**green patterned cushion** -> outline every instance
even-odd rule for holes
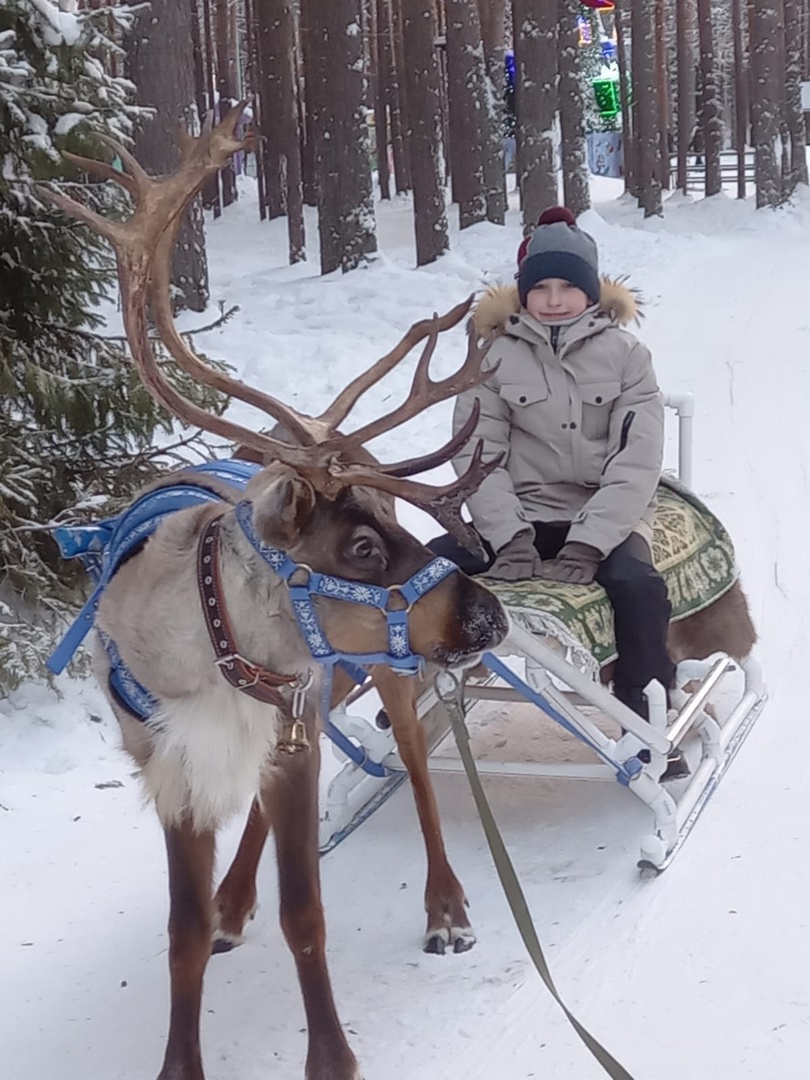
[[[664,576],[673,608],[673,622],[707,607],[730,589],[737,577],[733,544],[723,525],[693,493],[669,477],[663,477],[658,490],[658,503],[655,517],[653,553],[656,566]],[[583,667],[601,666],[617,658],[612,609],[602,587],[597,585],[582,586],[534,580],[526,582],[488,584],[501,599],[515,621],[533,633],[552,636],[572,652],[571,660]]]

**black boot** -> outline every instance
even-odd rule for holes
[[[615,697],[630,709],[642,718],[645,722],[649,722],[649,713],[647,700],[642,687],[627,687],[614,684],[613,691]]]
[[[613,685],[614,696],[644,720],[649,722],[649,713],[647,701],[642,688],[638,687],[626,687]],[[668,754],[666,768],[659,779],[663,782],[684,779],[690,775],[690,769],[682,750],[675,748]],[[669,699],[666,703],[669,707]]]
[[[683,779],[690,775],[690,769],[682,750],[678,747],[668,753],[666,769],[659,778],[661,782],[672,781]]]

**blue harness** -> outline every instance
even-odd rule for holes
[[[287,583],[298,625],[314,659],[328,668],[324,701],[329,690],[335,665],[340,665],[357,683],[366,680],[365,665],[386,664],[402,674],[418,674],[425,660],[411,650],[408,617],[413,604],[457,569],[456,565],[443,557],[435,558],[403,584],[388,588],[318,573],[261,540],[253,526],[251,502],[243,500],[236,505],[236,519],[253,548]],[[59,527],[53,531],[63,557],[79,557],[94,582],[94,591],[46,664],[53,673],[61,673],[93,625],[101,596],[120,565],[143,545],[170,513],[207,503],[222,502],[222,495],[204,487],[205,477],[212,477],[241,493],[261,466],[232,460],[191,467],[185,471],[199,477],[198,483],[179,483],[145,494],[119,516],[89,526]],[[321,627],[313,601],[317,595],[376,608],[386,616],[388,652],[356,654],[334,650]],[[129,711],[145,721],[156,711],[158,700],[126,669],[114,641],[100,630],[100,637],[111,665],[110,686],[116,697]],[[406,606],[398,611],[391,608],[394,597],[401,597]]]
[[[179,483],[141,496],[120,515],[88,526],[57,527],[53,534],[63,558],[79,558],[96,586],[62,640],[47,662],[47,668],[55,674],[61,673],[93,625],[102,593],[122,563],[139,549],[156,530],[166,517],[177,511],[222,500],[221,495],[200,485]],[[238,461],[223,461],[191,467],[185,471],[201,478],[212,477],[236,489],[237,494],[243,491],[247,483],[260,467],[250,463]]]

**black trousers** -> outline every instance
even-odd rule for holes
[[[603,560],[596,575],[596,581],[604,587],[613,609],[618,656],[614,677],[614,693],[639,714],[647,716],[642,690],[654,677],[667,689],[673,685],[675,669],[667,650],[666,637],[672,610],[664,580],[654,567],[648,545],[640,535],[633,533]],[[428,546],[433,552],[451,559],[465,572],[471,575],[480,574],[494,562],[494,553],[486,542],[487,559],[483,560],[464,548],[448,533],[430,542]],[[535,546],[542,560],[553,559],[566,541],[569,524],[534,522]]]

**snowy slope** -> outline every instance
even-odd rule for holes
[[[641,335],[651,345],[663,387],[697,393],[695,485],[732,530],[757,627],[772,701],[693,835],[666,876],[641,882],[633,866],[647,811],[618,787],[490,778],[485,785],[524,884],[559,987],[569,1004],[640,1080],[804,1078],[810,1030],[807,804],[810,743],[802,676],[810,639],[810,575],[807,570],[810,362],[810,203],[763,215],[721,197],[710,204],[670,201],[666,221],[644,224],[611,182],[598,181],[598,206],[583,221],[600,243],[604,271],[629,274],[649,298]],[[62,701],[33,686],[0,703],[0,1045],[4,1080],[137,1080],[157,1074],[166,1022],[166,888],[162,842],[95,685],[64,683]],[[405,787],[322,863],[332,975],[339,1010],[368,1080],[513,1080],[543,1076],[588,1080],[602,1075],[535,977],[509,918],[463,778],[444,775],[436,779],[451,860],[466,886],[480,943],[469,954],[436,958],[419,951],[424,860],[410,793]],[[247,200],[209,228],[213,299],[242,306],[235,319],[198,342],[210,354],[228,358],[246,378],[311,411],[327,401],[348,378],[389,349],[413,320],[449,307],[487,280],[510,279],[520,235],[515,212],[506,230],[483,224],[454,239],[454,252],[431,268],[413,271],[409,207],[400,201],[380,212],[381,257],[366,271],[320,279],[312,266],[285,267],[284,222],[258,226]],[[206,980],[204,1035],[208,1080],[301,1080],[304,1054],[303,1012],[290,958],[276,926],[274,868],[269,857],[260,871],[261,907],[243,948],[212,960]],[[376,447],[383,456],[439,443],[446,433],[450,407],[442,406]],[[405,391],[407,371],[391,375],[359,413],[358,423]],[[464,354],[459,331],[437,349],[436,368],[446,373]],[[222,861],[237,843],[237,823],[222,837]],[[408,511],[408,519],[424,537],[435,527]],[[234,406],[233,418],[253,421],[246,406]]]

